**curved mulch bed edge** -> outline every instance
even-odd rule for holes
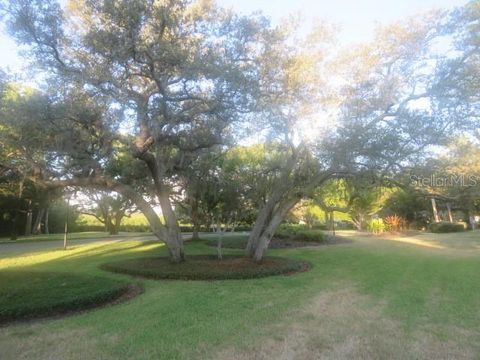
[[[136,297],[144,292],[144,287],[139,284],[127,284],[125,288],[123,288],[124,291],[116,293],[115,295],[103,302],[83,304],[74,309],[52,309],[50,312],[42,314],[33,314],[29,316],[24,316],[17,318],[0,319],[0,328],[21,323],[26,323],[36,321],[60,319],[66,317],[86,313],[95,310],[124,303]]]
[[[117,273],[127,274],[132,276],[153,279],[184,280],[224,280],[249,279],[280,275],[290,275],[299,272],[308,271],[312,266],[309,262],[287,258],[279,257],[265,257],[260,263],[256,263],[253,259],[241,256],[229,255],[224,255],[221,261],[216,256],[206,255],[195,255],[193,256],[188,256],[185,262],[179,263],[172,263],[168,257],[139,258],[109,263],[100,266],[101,269]]]

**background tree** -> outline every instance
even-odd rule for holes
[[[87,190],[80,195],[85,197],[76,208],[76,211],[84,214],[92,216],[105,225],[105,230],[109,232],[112,235],[118,235],[122,219],[135,210],[134,206],[129,199],[125,199],[120,195],[97,190],[93,191],[89,191]]]
[[[198,230],[202,224],[205,228],[218,227],[219,222],[233,231],[240,224],[250,224],[254,221],[260,199],[264,196],[266,178],[260,171],[260,166],[265,155],[263,146],[254,145],[249,147],[236,146],[224,151],[217,149],[212,149],[204,152],[182,170],[180,177],[180,183],[183,190],[180,197],[179,208],[188,215],[187,219],[192,221],[194,228],[193,238],[198,238]]]
[[[336,126],[328,129],[328,136],[318,136],[314,147],[305,146],[305,138],[301,146],[290,145],[290,152],[285,151],[286,157],[294,159],[290,166],[287,161],[284,170],[278,178],[280,184],[274,188],[278,195],[271,194],[269,205],[261,212],[250,236],[247,253],[259,260],[268,245],[269,239],[285,214],[281,211],[291,207],[301,198],[330,178],[366,170],[374,173],[377,177],[394,176],[426,155],[430,145],[443,145],[453,136],[463,131],[471,131],[476,128],[477,118],[470,116],[457,116],[457,111],[445,103],[446,82],[438,82],[439,76],[449,77],[442,67],[449,55],[439,56],[433,52],[433,45],[443,34],[442,21],[446,16],[441,13],[433,13],[420,18],[411,19],[378,29],[376,38],[372,43],[359,46],[348,54],[343,60],[335,63],[339,76],[345,80],[340,82],[340,94],[335,103],[341,110],[335,114]],[[298,120],[299,110],[309,106],[301,96],[296,96],[294,101],[283,101],[291,109],[296,108],[291,104],[298,104],[293,118]],[[291,79],[288,66],[269,60],[270,67],[278,66],[276,73]],[[294,130],[285,125],[286,135],[283,144],[292,144]],[[300,186],[292,182],[295,173],[302,174]],[[287,110],[282,109],[281,124],[292,124],[286,120]],[[284,96],[289,93],[290,88],[283,83],[280,87]],[[282,57],[290,64],[295,63],[283,50]],[[466,109],[474,104],[469,100],[462,103]],[[303,158],[309,160],[302,163],[298,156],[299,152],[305,154]],[[308,101],[312,102],[312,94],[316,93],[310,89]],[[469,32],[472,27],[466,27],[461,31]],[[324,105],[333,99],[327,96]],[[272,101],[272,109],[278,109]],[[346,67],[337,65],[344,63]]]
[[[382,210],[382,214],[386,216],[391,215],[397,215],[402,217],[406,222],[408,227],[415,228],[426,228],[431,220],[431,214],[429,201],[426,197],[419,193],[407,188],[402,189],[398,188],[397,187],[386,201]]]
[[[56,1],[13,1],[8,8],[10,32],[20,42],[30,46],[30,56],[56,81],[79,85],[88,96],[109,105],[96,120],[103,133],[124,143],[134,157],[143,162],[148,168],[165,221],[164,225],[143,197],[117,179],[112,179],[103,173],[100,159],[90,156],[87,162],[83,162],[83,176],[70,173],[69,180],[55,184],[89,186],[118,192],[132,200],[145,215],[155,235],[165,242],[174,261],[184,261],[183,242],[171,201],[172,189],[171,177],[183,164],[184,154],[219,143],[230,125],[239,119],[239,114],[248,112],[253,103],[257,80],[256,58],[265,50],[257,43],[269,35],[264,18],[237,16],[208,2],[179,1],[163,2],[129,1],[81,1],[69,2],[64,9]],[[135,136],[126,138],[115,128],[119,120],[107,115],[119,107],[128,118]],[[109,148],[103,142],[102,154],[108,158]],[[78,153],[68,152],[69,158],[79,160]],[[69,122],[72,116],[67,116],[64,121]]]

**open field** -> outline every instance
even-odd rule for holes
[[[209,281],[140,280],[99,270],[99,264],[119,259],[165,255],[165,248],[153,242],[127,241],[110,244],[87,244],[70,249],[20,255],[0,259],[0,270],[53,271],[97,276],[144,283],[145,293],[125,303],[58,319],[34,321],[0,328],[0,359],[48,359],[53,358],[86,359],[96,358],[107,359],[267,359],[370,358],[421,359],[478,358],[480,349],[480,232],[448,234],[413,234],[409,236],[376,237],[353,232],[340,232],[354,242],[340,245],[270,251],[269,255],[284,256],[310,261],[314,266],[311,271],[294,275],[247,280]],[[216,250],[203,243],[187,243],[188,254],[214,254]],[[239,253],[236,249],[225,253]]]

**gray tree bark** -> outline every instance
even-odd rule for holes
[[[49,208],[48,206],[45,210],[44,225],[44,230],[46,235],[49,235]]]
[[[448,218],[450,222],[453,222],[453,218],[451,210],[451,204],[447,202],[446,207],[447,205],[447,212]]]
[[[437,209],[435,197],[434,199],[432,196],[431,201],[432,209],[435,222],[439,222],[440,221]]]
[[[37,215],[35,219],[34,224],[32,230],[33,235],[37,235],[41,233],[41,227],[42,221],[44,217],[45,212],[45,208],[43,207],[41,208],[39,208]]]
[[[288,189],[288,183],[284,182],[276,189],[265,205],[261,210],[251,231],[245,251],[247,256],[254,258],[257,262],[261,260],[276,230],[291,209],[299,202],[303,195],[308,193],[316,187],[328,180],[334,174],[331,172],[326,172],[321,175],[316,177],[311,181],[300,188]]]
[[[269,204],[263,208],[257,219],[253,228],[250,234],[246,249],[247,256],[253,257],[256,262],[261,261],[268,246],[276,230],[287,214],[300,199],[298,196],[292,196],[275,205]]]
[[[25,236],[27,236],[31,235],[32,225],[32,215],[33,217],[31,206],[31,201],[30,199],[28,206],[26,218],[25,231]]]

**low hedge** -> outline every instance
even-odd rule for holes
[[[270,248],[296,247],[313,245],[318,244],[326,244],[328,240],[324,233],[318,230],[312,230],[304,228],[299,228],[298,226],[288,227],[282,226],[276,232],[270,244]],[[245,249],[248,241],[248,235],[231,235],[227,234],[223,237],[222,244],[222,248],[237,249]],[[211,237],[204,240],[208,246],[217,246],[219,236]]]
[[[14,271],[5,270],[0,272],[0,323],[29,319],[54,315],[91,308],[105,304],[118,298],[129,290],[130,285],[125,282],[102,277],[46,272]]]
[[[461,232],[466,230],[466,224],[462,222],[456,222],[458,223],[450,222],[436,222],[438,223],[434,223],[430,224],[429,228],[431,232],[436,233],[444,233],[457,232]]]
[[[288,274],[296,272],[308,270],[311,266],[308,262],[279,257],[265,257],[260,263],[256,263],[253,259],[241,256],[225,255],[221,261],[216,256],[204,255],[196,255],[187,257],[186,262],[178,263],[172,263],[168,257],[139,258],[109,263],[101,265],[101,269],[113,272],[148,278],[159,279],[196,280],[218,280],[258,278],[270,276]]]
[[[376,219],[372,219],[368,221],[367,226],[368,231],[369,231],[375,234],[379,234],[383,233],[386,229],[386,227],[385,223],[382,218],[378,218]]]
[[[280,226],[275,233],[274,238],[285,239],[296,241],[321,242],[326,241],[326,237],[322,231],[315,229],[310,229],[305,226],[301,225],[284,225],[286,224]]]
[[[225,237],[224,235],[222,242],[222,247],[224,248],[235,249],[245,249],[247,244],[248,239],[248,235],[226,235]],[[217,243],[219,239],[219,236],[215,236],[204,240],[209,246],[217,246]]]

